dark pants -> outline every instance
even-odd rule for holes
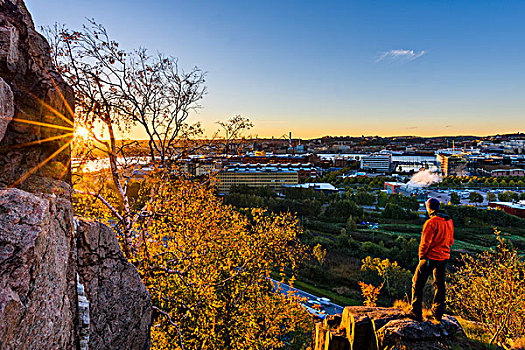
[[[428,259],[421,259],[414,274],[412,282],[412,311],[416,316],[421,317],[422,313],[423,290],[427,280],[431,273],[433,273],[434,280],[433,284],[435,291],[433,302],[432,311],[436,319],[440,320],[444,313],[445,309],[445,299],[446,295],[445,288],[445,273],[448,260],[439,261]]]

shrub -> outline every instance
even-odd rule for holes
[[[309,229],[316,231],[324,232],[336,235],[339,235],[341,230],[339,227],[331,223],[314,220],[310,219],[306,219],[304,222],[304,226]]]
[[[323,265],[325,261],[327,252],[326,249],[323,249],[321,244],[316,244],[313,249],[313,255],[315,256],[318,261],[320,265]]]
[[[481,323],[492,336],[491,343],[508,338],[516,338],[523,335],[523,331],[525,327],[525,263],[516,250],[500,237],[499,231],[495,231],[498,243],[497,247],[476,256],[463,255],[461,259],[462,265],[452,277],[451,286],[449,293],[450,304],[453,311],[464,317]]]
[[[311,329],[311,316],[300,307],[298,299],[274,291],[274,285],[269,279],[271,271],[279,271],[282,277],[287,271],[293,271],[306,255],[306,248],[296,240],[301,230],[296,219],[290,215],[276,215],[256,208],[244,214],[226,205],[213,194],[213,190],[198,183],[175,180],[164,184],[151,206],[157,208],[154,215],[141,222],[147,229],[139,232],[144,232],[134,263],[151,295],[155,316],[152,331],[152,349],[247,349],[264,348],[271,349],[286,348],[301,348]]]
[[[462,226],[472,221],[468,219],[477,219],[478,222],[489,224],[493,227],[495,226],[500,227],[525,227],[525,220],[513,215],[508,214],[501,210],[486,210],[468,206],[444,206],[445,211],[448,213],[454,222],[455,226]]]
[[[384,283],[386,292],[390,298],[400,299],[406,296],[410,291],[412,274],[397,264],[397,262],[392,262],[388,259],[382,260],[378,258],[372,258],[369,256],[362,260],[363,265],[360,270],[364,273],[363,278],[376,285]]]
[[[361,292],[364,300],[363,304],[366,306],[373,307],[377,306],[377,299],[382,288],[384,284],[379,285],[381,286],[376,287],[371,284],[367,284],[361,281],[358,282],[358,283],[361,289]]]
[[[458,193],[454,192],[452,192],[450,198],[450,202],[455,205],[459,205],[461,203],[461,199]]]
[[[381,246],[381,244],[377,244],[369,241],[366,241],[361,243],[360,251],[362,252],[363,256],[366,255],[370,255],[374,257],[383,257],[388,255],[389,251],[388,249],[384,247],[384,242]]]
[[[346,231],[348,232],[352,232],[357,231],[357,225],[352,216],[349,216],[346,223]]]
[[[412,212],[408,210],[403,209],[402,207],[396,204],[392,204],[388,203],[385,207],[382,213],[382,218],[396,219],[409,220],[414,219],[418,217],[417,213]]]
[[[335,245],[335,242],[331,239],[327,237],[319,235],[317,236],[316,236],[311,240],[311,244],[314,245],[321,245],[321,246],[329,248]]]
[[[360,218],[363,217],[364,212],[362,208],[358,207],[355,202],[347,199],[343,200],[338,200],[330,202],[325,211],[325,217],[333,221],[341,222],[345,222],[349,216],[358,217]]]

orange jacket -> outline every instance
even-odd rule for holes
[[[450,246],[454,243],[453,235],[454,229],[452,220],[446,215],[440,213],[432,216],[424,223],[419,250],[419,258],[424,259],[426,258],[440,261],[449,259],[450,255]]]

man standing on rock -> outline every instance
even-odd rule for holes
[[[412,282],[412,311],[410,316],[416,320],[422,321],[422,308],[423,290],[427,280],[431,273],[433,272],[435,293],[433,301],[432,314],[437,321],[441,321],[443,315],[445,310],[445,274],[446,268],[450,255],[450,248],[454,241],[453,236],[453,223],[446,213],[439,212],[440,202],[434,198],[429,198],[426,203],[426,208],[430,218],[424,223],[419,250],[419,263],[414,274]]]

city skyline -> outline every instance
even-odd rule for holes
[[[525,5],[518,1],[495,2],[479,1],[432,2],[344,1],[306,1],[227,2],[199,1],[188,3],[177,1],[78,1],[65,3],[54,0],[28,0],[27,5],[33,14],[36,26],[63,23],[72,28],[80,27],[85,17],[94,18],[108,29],[112,37],[126,49],[145,46],[153,53],[158,51],[178,57],[183,67],[197,66],[208,72],[208,93],[202,102],[203,107],[189,120],[202,121],[209,135],[218,128],[215,122],[239,114],[251,119],[256,126],[250,133],[263,137],[278,137],[291,131],[298,138],[313,138],[325,136],[396,135],[436,136],[441,135],[489,135],[523,131],[525,99],[523,48],[517,44],[525,32],[525,25],[521,19]]]

